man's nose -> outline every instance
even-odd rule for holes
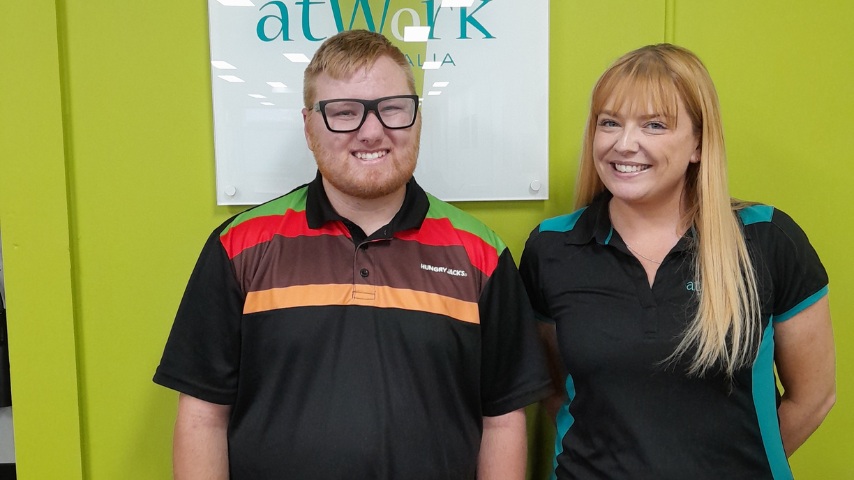
[[[359,139],[371,139],[376,138],[382,135],[384,130],[384,127],[380,121],[376,112],[372,110],[366,113],[366,117],[362,125],[359,130]]]

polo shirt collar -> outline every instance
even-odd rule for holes
[[[614,230],[610,218],[608,205],[613,196],[608,190],[604,190],[595,197],[581,217],[577,226],[566,242],[572,244],[584,244],[592,241],[604,245],[612,244],[619,237],[619,244],[624,244],[618,233]],[[673,250],[680,251],[689,249],[696,235],[693,225],[677,243]]]
[[[600,244],[608,244],[613,231],[608,214],[608,202],[612,195],[607,191],[603,191],[595,197],[591,203],[584,208],[573,228],[566,232],[566,243],[573,245],[582,245],[587,244],[593,241]]]
[[[426,217],[429,206],[429,200],[426,193],[417,183],[413,177],[406,183],[406,192],[402,206],[387,226],[376,233],[372,237],[379,235],[390,238],[397,232],[406,230],[419,228]],[[306,202],[306,217],[309,228],[316,229],[322,228],[326,223],[340,221],[351,227],[352,222],[337,213],[328,198],[323,185],[321,173],[318,171],[314,180],[308,186]]]
[[[609,244],[615,235],[615,232],[611,223],[609,212],[609,202],[613,196],[609,191],[605,190],[597,195],[588,207],[595,219],[592,232],[595,239],[599,244]]]

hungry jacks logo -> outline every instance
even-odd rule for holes
[[[420,266],[422,270],[431,271],[431,272],[447,274],[448,275],[460,277],[467,277],[468,275],[466,271],[459,269],[452,269],[448,267],[442,267],[421,263]]]

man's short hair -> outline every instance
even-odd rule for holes
[[[316,88],[315,83],[318,76],[325,74],[336,80],[348,78],[361,69],[371,67],[381,56],[386,56],[399,65],[406,75],[409,89],[412,94],[416,93],[414,76],[409,62],[402,51],[381,34],[365,30],[352,30],[339,33],[327,39],[316,52],[304,72],[304,104],[306,108],[311,108],[316,101]]]

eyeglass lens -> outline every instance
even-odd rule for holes
[[[330,129],[334,131],[351,131],[360,127],[366,115],[366,107],[364,103],[352,100],[336,100],[325,103],[323,108],[325,117]],[[382,99],[376,105],[376,110],[383,125],[388,128],[405,128],[412,125],[416,110],[416,100],[408,97]]]

